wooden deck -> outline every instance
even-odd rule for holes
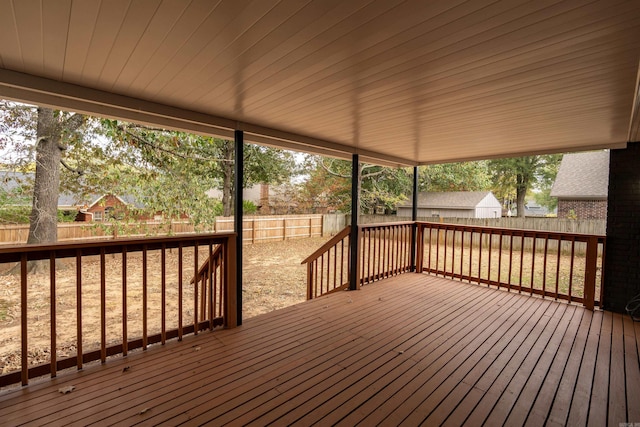
[[[633,323],[629,317],[556,302],[419,274],[407,274],[365,286],[361,291],[337,293],[247,320],[240,328],[205,333],[108,362],[35,382],[26,388],[0,393],[0,425],[112,424],[261,425],[378,425],[543,425],[617,425],[621,422],[640,422],[640,323]],[[58,389],[72,385],[76,388],[66,395]]]

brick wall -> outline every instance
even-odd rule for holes
[[[640,293],[640,160],[640,143],[629,143],[627,149],[611,150],[610,163],[606,254],[604,270],[604,307],[615,312],[624,312],[625,306],[634,296]]]
[[[606,219],[607,215],[607,200],[576,200],[558,199],[558,210],[557,214],[559,218],[588,219]]]

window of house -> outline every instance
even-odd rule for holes
[[[103,211],[95,211],[93,214],[94,221],[103,221]]]

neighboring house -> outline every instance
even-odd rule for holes
[[[298,207],[296,198],[297,194],[297,190],[291,185],[284,184],[282,185],[273,185],[262,183],[260,184],[254,184],[253,186],[243,189],[243,200],[253,202],[257,207],[260,213],[271,214],[284,214],[296,212]],[[222,199],[222,191],[217,189],[210,189],[205,192],[209,198]]]
[[[432,193],[422,192],[418,194],[418,203],[417,214],[418,218],[436,217],[447,218],[497,218],[501,217],[502,208],[501,204],[491,191],[478,191],[476,192],[434,192]],[[397,216],[406,217],[411,217],[412,209],[411,200],[400,204],[397,209]]]
[[[123,219],[132,208],[140,208],[145,207],[130,196],[125,196],[121,197],[110,194],[94,195],[90,196],[90,202],[80,207],[75,221],[88,222],[94,221],[98,222],[107,221],[114,219]],[[145,217],[136,217],[141,220],[152,219]]]
[[[561,162],[557,176],[551,191],[550,196],[558,198],[558,218],[591,219],[606,219],[607,211],[609,168],[609,151],[595,151],[591,152],[565,154]]]
[[[545,217],[550,214],[555,212],[550,212],[548,208],[544,206],[540,205],[533,200],[527,200],[525,203],[525,217]]]
[[[76,194],[62,193],[58,199],[58,209],[64,211],[77,214],[75,220],[80,222],[103,221],[123,218],[125,214],[133,208],[139,209],[145,207],[130,196],[117,196],[109,194],[95,194],[85,198]],[[25,206],[30,207],[32,203],[32,197],[34,173],[7,172],[0,172],[0,189],[9,196],[11,206]],[[145,216],[137,216],[136,219],[142,220],[157,219],[163,215],[159,213],[152,218]]]

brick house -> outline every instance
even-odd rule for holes
[[[108,221],[114,219],[121,219],[131,212],[132,209],[143,207],[130,196],[118,196],[110,194],[96,195],[91,197],[91,202],[80,208],[76,220],[82,222],[89,222],[93,221],[97,222]],[[135,219],[143,220],[154,219],[137,215]]]
[[[592,152],[574,153],[564,155],[555,181],[552,188],[550,195],[558,198],[558,218],[591,219],[606,219],[607,213],[608,184],[609,174],[609,151],[596,151]]]

